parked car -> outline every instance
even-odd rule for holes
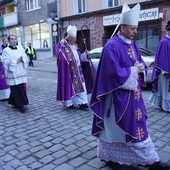
[[[143,59],[145,63],[148,68],[148,71],[146,79],[146,83],[150,83],[151,81],[152,72],[154,63],[155,56],[155,52],[147,49],[141,48],[139,48],[139,49],[141,53],[142,59]],[[103,47],[98,47],[100,48],[96,48],[92,50],[89,52],[90,56],[91,59],[96,69],[97,69],[100,57]]]

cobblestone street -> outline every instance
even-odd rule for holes
[[[96,150],[97,142],[96,138],[91,135],[92,113],[91,111],[71,110],[64,109],[56,100],[56,79],[57,75],[56,70],[56,63],[55,59],[51,59],[44,61],[35,61],[35,67],[28,67],[28,75],[27,92],[30,103],[26,108],[26,114],[19,113],[6,102],[8,101],[0,102],[0,170],[76,170],[110,170],[111,168],[97,158],[96,157]],[[162,161],[170,163],[170,114],[163,112],[158,108],[151,106],[148,102],[148,98],[150,94],[150,89],[144,89],[143,92],[144,99],[148,112],[148,119],[147,123],[151,137],[154,142],[157,151]],[[123,168],[120,170],[125,170],[128,168]]]

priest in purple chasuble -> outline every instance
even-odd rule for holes
[[[77,28],[75,26],[69,25],[67,29],[67,37],[58,43],[56,46],[57,63],[58,69],[57,93],[57,100],[61,102],[64,107],[73,108],[77,108],[84,109],[88,108],[88,98],[85,81],[82,72],[81,65],[81,61],[86,61],[87,57],[85,53],[81,53],[79,49],[75,43],[76,41],[77,32]]]
[[[162,109],[167,112],[170,112],[170,21],[167,22],[166,29],[167,33],[162,39],[159,43],[157,48],[156,55],[155,59],[153,72],[152,77],[152,86],[153,84],[152,94],[149,99],[150,103],[154,105],[158,106]]]
[[[4,37],[2,40],[2,44],[0,48],[0,100],[7,100],[9,97],[10,93],[10,89],[8,85],[7,84],[6,80],[5,71],[3,65],[1,61],[1,56],[4,49],[5,48],[8,46],[8,41],[7,37]]]
[[[126,3],[123,7],[119,28],[119,32],[110,39],[105,45],[102,52],[93,89],[90,103],[90,107],[94,114],[92,128],[92,134],[98,138],[97,157],[101,160],[107,162],[111,162],[115,165],[143,165],[141,166],[149,165],[149,169],[151,170],[156,167],[161,169],[163,165],[159,161],[159,157],[155,150],[154,145],[148,133],[146,125],[147,113],[142,96],[141,85],[145,86],[144,80],[147,73],[147,69],[139,51],[133,40],[137,32],[138,19],[140,8],[139,4],[130,9]]]

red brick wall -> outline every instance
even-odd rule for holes
[[[84,18],[80,18],[73,20],[72,20],[70,24],[75,25],[76,25],[77,29],[80,30],[81,30],[82,25],[87,25],[90,30],[90,49],[92,49],[103,46],[103,41],[104,29],[102,23],[103,25],[103,19],[102,21],[103,16],[101,15],[92,15],[94,16],[90,16],[87,18],[88,17]]]

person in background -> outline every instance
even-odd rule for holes
[[[24,84],[27,82],[26,67],[27,69],[28,58],[24,51],[18,46],[16,46],[16,36],[12,34],[8,36],[9,46],[5,48],[2,54],[2,62],[5,69],[7,73],[6,76],[7,82],[10,87],[11,92],[10,95],[8,102],[8,103],[12,105],[22,113],[25,113],[25,110],[24,105],[28,105],[29,103],[26,92],[24,88]]]
[[[166,27],[167,34],[165,35],[159,43],[157,48],[156,55],[155,59],[153,72],[152,77],[152,83],[153,87],[152,90],[152,94],[149,99],[149,102],[154,105],[159,106],[163,110],[167,112],[170,112],[170,21],[168,21]]]
[[[32,47],[32,43],[28,43],[28,47],[26,48],[25,52],[29,58],[29,66],[30,66],[34,67],[33,60],[35,54],[35,50],[33,46]]]
[[[103,161],[110,163],[118,169],[123,165],[140,166],[145,166],[149,167],[149,170],[168,170],[169,166],[161,162],[158,155],[155,150],[154,145],[149,135],[146,124],[147,114],[141,91],[141,85],[145,86],[144,77],[146,74],[146,67],[143,60],[142,60],[140,52],[133,40],[137,32],[140,8],[139,4],[135,5],[131,10],[127,4],[124,4],[123,7],[119,27],[119,32],[109,40],[108,40],[103,49],[97,72],[90,103],[90,107],[94,114],[92,128],[92,134],[98,138],[98,143],[97,156]]]
[[[7,37],[4,37],[2,40],[2,44],[0,48],[0,101],[3,101],[8,100],[10,93],[10,89],[6,82],[5,70],[4,69],[3,65],[1,61],[1,56],[3,51],[8,45],[8,41]]]
[[[2,42],[2,46],[1,44],[2,50],[8,46],[8,41],[7,37],[3,37]]]
[[[58,67],[58,78],[57,91],[57,95],[56,99],[62,103],[64,107],[72,108],[87,109],[88,107],[88,98],[86,88],[86,86],[83,74],[82,75],[81,62],[82,60],[86,60],[86,55],[85,53],[81,53],[79,49],[76,44],[77,30],[76,26],[69,25],[67,29],[67,32],[66,37],[61,40],[56,46],[57,65]]]

